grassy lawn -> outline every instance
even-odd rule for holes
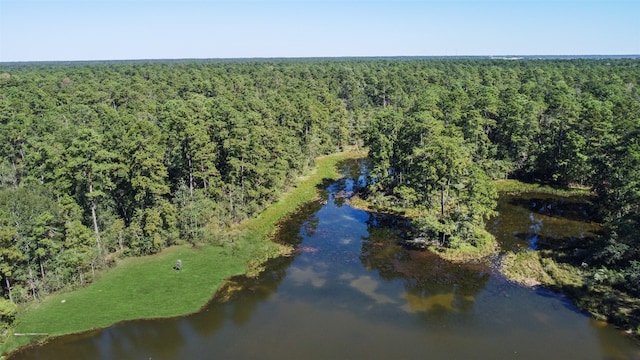
[[[145,318],[173,317],[195,312],[205,305],[228,277],[244,273],[257,274],[262,263],[271,257],[286,254],[288,249],[269,240],[281,219],[307,202],[315,199],[318,195],[317,185],[325,179],[338,177],[335,167],[337,162],[349,158],[364,157],[362,153],[346,152],[318,158],[315,170],[301,179],[295,188],[283,195],[281,200],[269,207],[257,217],[244,222],[233,229],[239,236],[233,245],[222,246],[204,245],[199,247],[179,246],[169,248],[156,255],[122,260],[113,268],[99,274],[91,285],[77,290],[52,295],[40,302],[34,302],[20,308],[13,333],[42,333],[54,336],[84,331],[108,326],[120,321]],[[10,336],[0,348],[3,354],[32,341],[42,339],[47,336]],[[182,260],[182,270],[177,271],[172,268],[178,259]]]
[[[246,259],[241,256],[230,256],[231,252],[228,248],[209,246],[198,248],[181,246],[169,248],[157,255],[125,259],[114,268],[104,273],[91,285],[78,290],[49,296],[45,301],[29,304],[18,318],[18,324],[15,328],[15,333],[47,333],[51,335],[57,335],[107,326],[121,320],[140,318],[167,317],[193,312],[202,307],[226,278],[244,272]],[[183,266],[179,272],[171,268],[181,258]]]

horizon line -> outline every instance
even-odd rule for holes
[[[191,58],[187,57],[183,58],[145,58],[111,59],[39,60],[18,60],[0,61],[1,64],[52,63],[87,63],[110,62],[159,62],[194,61],[257,61],[280,60],[329,60],[352,59],[434,59],[450,58],[452,59],[459,58],[465,59],[472,58],[481,58],[497,60],[519,60],[542,59],[633,59],[640,58],[640,54],[631,54],[522,54],[468,55],[366,55],[344,56],[263,56],[247,57],[215,57]]]

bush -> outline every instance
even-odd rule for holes
[[[16,284],[12,286],[12,292],[13,300],[17,303],[22,303],[31,300],[31,297],[27,288],[21,285]]]
[[[4,299],[0,299],[0,326],[3,328],[7,328],[12,324],[15,319],[18,309],[16,304],[8,300]]]

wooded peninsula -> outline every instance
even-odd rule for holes
[[[511,179],[563,189],[584,189],[597,210],[593,218],[603,226],[597,239],[571,245],[571,251],[547,256],[580,270],[580,292],[596,294],[602,301],[592,311],[637,335],[640,327],[640,59],[427,59],[399,59],[318,59],[100,62],[88,63],[0,63],[0,272],[1,280],[0,319],[4,330],[11,330],[19,305],[41,300],[50,294],[82,287],[124,258],[155,254],[173,245],[213,245],[258,267],[254,258],[265,257],[260,247],[237,249],[237,224],[257,216],[313,168],[317,157],[350,149],[367,149],[370,163],[370,185],[359,195],[379,207],[411,209],[415,237],[445,249],[480,248],[493,240],[484,225],[495,213],[497,195],[496,180]]]

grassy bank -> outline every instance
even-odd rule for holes
[[[518,194],[530,192],[544,193],[559,196],[563,196],[590,195],[591,193],[590,189],[585,187],[571,187],[567,188],[557,187],[549,185],[536,183],[526,183],[518,180],[508,179],[494,181],[496,188],[499,193]]]
[[[13,331],[14,334],[47,334],[34,336],[9,336],[0,348],[3,354],[34,341],[56,336],[109,326],[119,321],[143,318],[173,317],[198,311],[212,296],[228,277],[245,273],[256,275],[260,270],[260,265],[269,258],[287,253],[288,248],[270,241],[270,235],[285,216],[318,196],[317,185],[327,178],[336,178],[338,174],[335,169],[336,163],[348,158],[363,157],[359,152],[346,152],[319,158],[313,172],[300,179],[296,187],[282,196],[280,200],[254,218],[240,224],[230,231],[234,240],[223,246],[203,245],[199,247],[179,246],[169,248],[156,255],[122,260],[114,268],[99,274],[90,286],[73,291],[51,295],[42,301],[21,306]],[[181,272],[171,269],[179,258],[183,265]]]
[[[501,271],[506,277],[513,281],[528,286],[534,286],[541,285],[558,290],[569,287],[574,288],[578,288],[584,285],[583,277],[584,275],[581,269],[566,263],[558,262],[554,260],[549,251],[544,251],[529,250],[516,253],[509,253],[502,258]]]

